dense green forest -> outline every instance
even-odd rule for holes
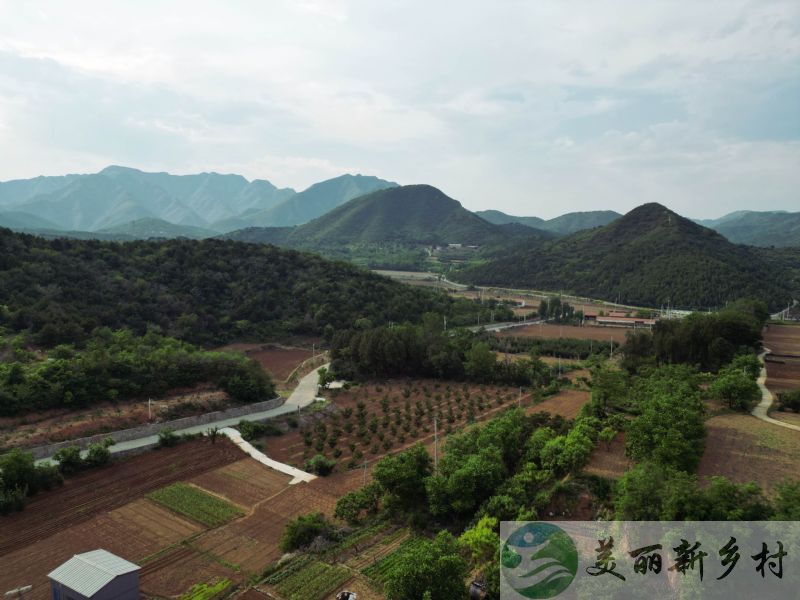
[[[123,400],[134,397],[158,396],[172,389],[208,382],[217,385],[238,402],[254,402],[274,398],[275,390],[269,377],[256,362],[237,353],[202,351],[191,345],[150,331],[143,336],[137,336],[127,330],[112,331],[106,328],[96,330],[91,338],[79,347],[69,344],[59,345],[43,356],[26,349],[19,335],[8,339],[0,336],[0,353],[3,357],[0,367],[0,415],[4,416],[52,408],[78,408],[105,401]]]
[[[0,325],[13,332],[29,332],[32,342],[47,347],[86,340],[96,327],[127,328],[139,336],[155,325],[165,335],[200,344],[219,344],[234,339],[262,339],[285,333],[332,334],[332,330],[346,328],[362,318],[375,325],[416,321],[428,310],[446,316],[455,324],[468,324],[490,315],[485,307],[472,301],[451,299],[440,292],[407,286],[341,262],[332,262],[307,253],[222,240],[179,240],[120,243],[65,239],[48,240],[0,229]]]
[[[429,313],[423,317],[423,324],[373,328],[364,330],[343,330],[335,334],[331,346],[332,370],[337,377],[356,379],[407,376],[419,376],[458,380],[467,379],[482,383],[500,383],[529,386],[540,386],[550,383],[550,370],[544,363],[535,359],[507,362],[498,360],[495,353],[482,335],[463,330],[455,332],[445,332],[437,315]]]
[[[722,307],[727,302],[743,296],[764,300],[772,308],[780,308],[800,290],[787,264],[791,259],[785,256],[731,243],[719,234],[682,217],[658,204],[645,204],[604,227],[576,233],[553,241],[530,239],[520,242],[512,249],[494,254],[492,260],[454,274],[452,278],[468,283],[500,285],[541,289],[560,289],[581,295],[618,300],[625,303],[655,307],[668,304],[676,307],[697,308]]]
[[[769,316],[766,304],[760,301],[739,300],[718,313],[693,313],[680,320],[659,320],[650,333],[642,331],[628,335],[623,351],[625,356],[622,365],[631,372],[635,372],[644,365],[677,363],[691,365],[705,371],[717,371],[732,361],[736,355],[756,352],[761,346],[761,330]]]

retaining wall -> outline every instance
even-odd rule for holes
[[[170,428],[178,430],[226,419],[233,418],[276,408],[284,404],[285,400],[282,396],[270,400],[184,418],[168,421],[149,424],[134,428],[99,434],[87,437],[50,444],[24,450],[32,454],[36,460],[51,456],[61,448],[69,446],[78,446],[82,449],[86,449],[90,444],[101,442],[107,438],[111,438],[117,442],[122,442],[155,435],[165,428]]]

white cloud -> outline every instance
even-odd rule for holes
[[[704,216],[744,207],[795,208],[799,129],[791,119],[791,83],[800,81],[800,5],[794,0],[714,0],[694,2],[620,0],[611,7],[589,0],[407,1],[338,0],[197,2],[83,2],[80,7],[58,1],[0,2],[0,179],[73,171],[89,171],[112,162],[162,170],[230,170],[299,188],[342,171],[372,173],[403,182],[430,182],[472,208],[500,207],[511,212],[550,216],[575,207],[624,209],[653,198],[693,215]]]

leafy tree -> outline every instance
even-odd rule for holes
[[[422,444],[418,443],[405,451],[393,456],[387,456],[377,462],[373,471],[373,478],[385,492],[384,503],[388,510],[404,513],[412,513],[423,507],[427,501],[425,490],[425,481],[432,471],[432,459]]]
[[[494,371],[496,362],[496,355],[491,351],[486,343],[479,342],[474,344],[466,354],[465,371],[470,377],[479,382],[491,382]]]
[[[59,468],[62,473],[66,475],[73,474],[81,470],[85,467],[84,459],[81,456],[81,449],[77,446],[68,446],[60,449],[53,455],[53,459],[59,463]]]
[[[318,454],[305,462],[304,466],[304,470],[320,476],[326,476],[330,474],[337,464],[335,460],[329,459],[322,454]]]
[[[709,390],[712,396],[725,402],[731,409],[748,411],[762,395],[756,382],[751,379],[749,375],[737,369],[726,367],[710,385]]]
[[[401,553],[395,566],[389,573],[386,585],[387,600],[419,600],[428,594],[431,600],[451,600],[466,597],[466,588],[465,581],[469,571],[469,565],[462,555],[460,544],[448,531],[441,531],[433,541],[425,541],[406,550]]]
[[[800,480],[782,482],[776,487],[775,510],[774,518],[777,520],[796,521],[800,521]]]
[[[365,514],[370,515],[377,513],[379,506],[380,498],[382,490],[378,482],[373,481],[369,484],[357,490],[352,491],[339,498],[336,504],[334,515],[337,518],[345,521],[350,525],[356,525],[360,523]]]
[[[285,552],[290,552],[306,546],[312,543],[316,538],[321,536],[325,538],[332,539],[336,531],[321,512],[315,512],[307,515],[302,515],[287,523],[282,537],[280,543],[281,550]]]

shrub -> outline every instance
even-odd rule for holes
[[[280,547],[282,551],[287,552],[293,551],[311,544],[317,537],[321,536],[330,539],[334,538],[334,529],[321,512],[316,512],[307,515],[301,516],[291,521],[287,524],[280,542]]]
[[[73,474],[84,468],[84,461],[81,455],[81,449],[77,446],[68,446],[60,449],[53,455],[53,459],[59,463],[59,470],[64,474]]]
[[[304,470],[320,476],[326,476],[330,474],[336,465],[336,461],[325,457],[324,455],[318,454],[305,462],[304,466]]]
[[[179,440],[179,436],[176,434],[174,429],[168,427],[161,430],[158,434],[158,440],[159,446],[164,447],[171,447],[176,445]]]

